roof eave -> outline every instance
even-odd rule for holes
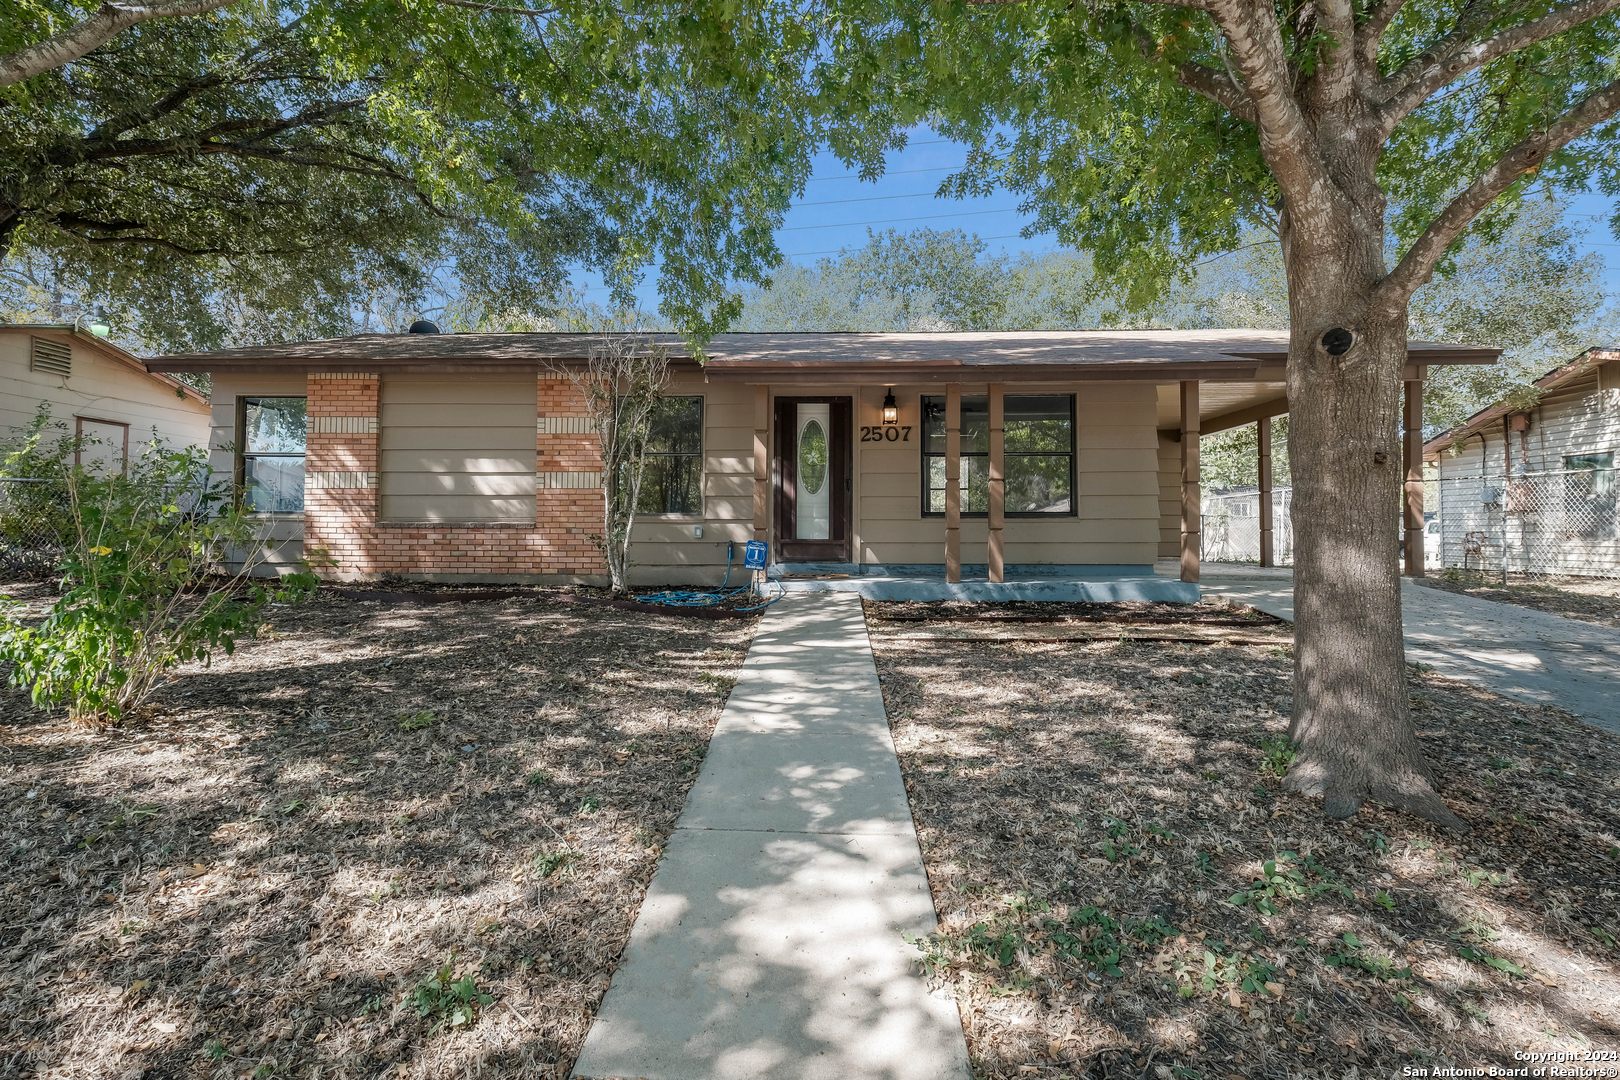
[[[1423,446],[1423,459],[1428,460],[1448,449],[1459,440],[1471,438],[1486,425],[1520,410],[1516,409],[1504,402],[1497,402],[1478,412],[1458,425],[1426,441]],[[1588,373],[1600,364],[1620,360],[1620,349],[1590,347],[1567,363],[1539,378],[1531,384],[1546,389],[1552,389]]]

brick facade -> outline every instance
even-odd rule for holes
[[[601,555],[589,537],[602,529],[599,444],[584,422],[545,424],[545,418],[585,417],[584,402],[563,377],[543,373],[537,380],[537,467],[536,516],[534,523],[431,524],[378,522],[378,452],[379,376],[365,373],[311,373],[307,378],[309,428],[306,451],[305,529],[305,552],[312,560],[331,561],[317,571],[334,578],[364,578],[390,574],[426,578],[475,577],[493,579],[552,577],[595,578],[606,574]]]

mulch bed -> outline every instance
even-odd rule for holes
[[[564,602],[533,592],[509,601],[398,606],[323,595],[299,608],[273,609],[270,632],[207,669],[187,668],[145,715],[117,730],[93,735],[31,708],[22,690],[0,694],[0,1076],[127,1077],[562,1077],[570,1069],[757,623],[696,620]],[[494,998],[468,1023],[454,1024],[453,995],[416,991],[444,966]],[[42,588],[7,590],[40,611],[51,599]]]
[[[1280,793],[1292,665],[1290,646],[905,640],[917,624],[878,617],[927,610],[868,604],[869,629],[942,927],[920,950],[935,979],[956,992],[978,1077],[1325,1078],[1399,1076],[1405,1066],[1517,1066],[1515,1051],[1620,1050],[1620,751],[1616,738],[1551,707],[1531,707],[1417,670],[1410,675],[1415,715],[1450,806],[1474,826],[1468,835],[1445,834],[1408,815],[1369,806],[1345,823],[1325,820],[1319,802]],[[1182,608],[1188,622],[1227,619],[1232,610],[1208,603]]]
[[[1620,580],[1588,578],[1527,578],[1512,574],[1504,587],[1499,576],[1470,573],[1453,580],[1441,574],[1414,580],[1420,585],[1528,608],[1620,630]]]

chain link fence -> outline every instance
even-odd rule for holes
[[[1201,524],[1201,560],[1213,562],[1243,562],[1258,563],[1260,559],[1260,493],[1256,491],[1205,494]],[[1275,488],[1271,491],[1274,557],[1276,566],[1290,566],[1293,561],[1293,537],[1291,511],[1291,488]]]
[[[43,579],[53,576],[64,553],[61,538],[68,514],[66,493],[59,482],[50,480],[0,477],[0,582]]]
[[[1611,467],[1591,469],[1450,477],[1429,481],[1426,508],[1435,512],[1425,542],[1436,550],[1430,565],[1489,574],[1620,578],[1620,532],[1617,528],[1615,472]]]

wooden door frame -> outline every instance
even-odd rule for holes
[[[776,503],[773,526],[775,546],[779,562],[828,562],[845,563],[851,561],[852,539],[853,397],[847,396],[783,396],[775,398],[774,413],[776,428],[772,469]],[[797,406],[801,404],[830,404],[829,459],[828,482],[834,484],[831,506],[831,539],[825,541],[792,539],[796,525],[797,445]]]

